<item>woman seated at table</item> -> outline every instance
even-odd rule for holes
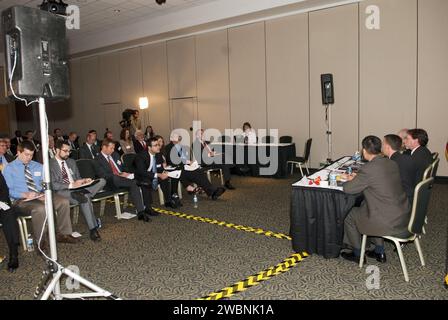
[[[243,131],[244,143],[249,144],[256,144],[257,142],[257,138],[255,130],[251,127],[250,123],[246,122],[243,125]]]
[[[123,128],[120,134],[120,140],[119,142],[121,146],[123,153],[126,154],[135,153],[133,142],[131,138],[130,132],[129,129],[125,128]]]

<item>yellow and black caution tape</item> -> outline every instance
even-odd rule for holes
[[[250,227],[245,226],[218,220],[210,218],[206,218],[189,214],[178,212],[171,211],[157,208],[152,208],[157,212],[181,218],[183,218],[200,222],[208,223],[216,225],[243,231],[255,233],[261,235],[263,235],[280,239],[292,240],[290,236],[285,234],[271,231],[267,231],[260,228],[256,228]],[[114,203],[114,200],[108,200],[108,202]],[[132,204],[128,203],[127,206],[133,206]]]
[[[268,280],[273,277],[288,271],[309,255],[305,252],[302,252],[302,254],[297,253],[293,254],[282,262],[273,267],[271,267],[255,275],[249,277],[242,281],[236,283],[229,287],[224,288],[218,292],[217,291],[197,300],[218,300],[230,297],[238,293],[246,290],[251,287],[255,286],[259,284],[263,281]]]

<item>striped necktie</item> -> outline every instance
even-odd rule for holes
[[[28,165],[25,165],[25,169],[24,170],[26,183],[29,190],[29,191],[39,193],[39,192],[36,185],[34,181]]]
[[[62,179],[65,184],[69,184],[70,183],[68,175],[66,170],[65,163],[63,160],[61,163],[61,167]]]

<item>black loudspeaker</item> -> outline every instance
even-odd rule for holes
[[[15,6],[2,11],[2,20],[3,34],[5,45],[6,77],[7,81],[8,95],[11,96],[10,80],[12,76],[12,86],[16,95],[23,98],[33,98],[42,97],[49,100],[54,99],[69,98],[69,77],[67,59],[67,49],[65,19],[54,14],[33,8],[21,6]]]
[[[322,103],[325,105],[334,104],[334,94],[333,75],[331,74],[322,74],[321,77]]]

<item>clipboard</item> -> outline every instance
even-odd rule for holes
[[[86,187],[91,186],[99,182],[99,179],[94,179],[96,180],[93,180],[89,183],[84,184],[80,186],[76,187],[69,188],[69,190],[74,191],[72,190],[77,190],[82,189]]]

